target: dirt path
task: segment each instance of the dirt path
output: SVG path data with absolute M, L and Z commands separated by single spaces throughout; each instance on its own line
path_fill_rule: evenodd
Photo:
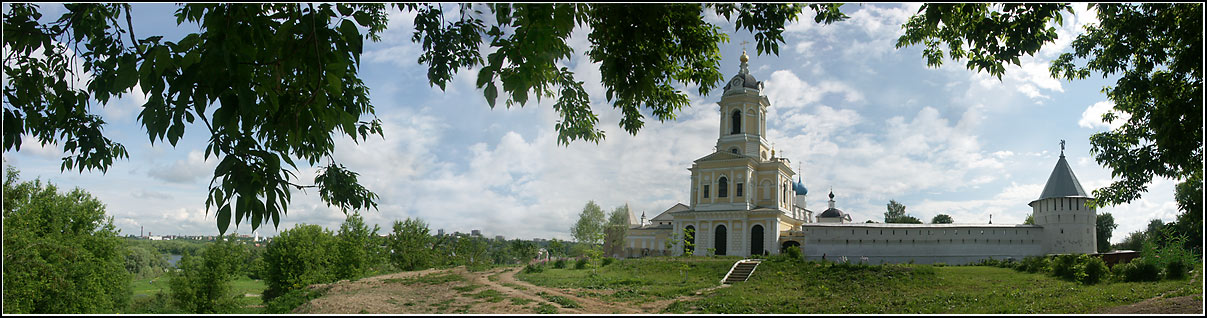
M 545 298 L 538 293 L 543 293 L 547 295 L 558 296 L 564 297 L 575 301 L 582 308 L 565 308 L 560 305 L 556 304 L 560 309 L 562 313 L 584 313 L 607 314 L 629 314 L 644 313 L 640 309 L 631 307 L 626 304 L 613 304 L 590 298 L 581 297 L 574 295 L 572 290 L 566 289 L 558 289 L 539 286 L 516 279 L 515 276 L 522 268 L 514 268 L 503 272 L 498 276 L 499 282 L 491 286 L 501 290 L 507 290 L 521 294 L 532 298 L 544 300 Z M 509 286 L 520 286 L 522 289 L 513 288 Z
M 520 280 L 514 277 L 523 267 L 500 268 L 479 272 L 469 272 L 463 267 L 449 269 L 435 269 L 397 273 L 366 278 L 355 281 L 341 281 L 336 283 L 312 285 L 310 289 L 326 289 L 325 294 L 295 309 L 293 313 L 329 314 L 389 313 L 394 314 L 450 314 L 461 313 L 470 314 L 493 313 L 523 314 L 540 313 L 539 306 L 554 306 L 560 314 L 632 314 L 657 313 L 676 301 L 704 297 L 708 291 L 725 286 L 710 287 L 690 295 L 637 305 L 626 303 L 613 303 L 593 298 L 577 296 L 575 289 L 562 289 L 539 286 Z M 434 284 L 420 283 L 405 283 L 404 280 L 428 275 L 432 277 L 447 274 L 457 274 L 465 279 Z M 567 306 L 552 301 L 553 296 L 571 300 L 578 305 Z
M 1200 314 L 1204 312 L 1203 295 L 1189 295 L 1185 296 L 1167 298 L 1156 297 L 1133 304 L 1107 308 L 1096 311 L 1093 313 L 1104 314 Z

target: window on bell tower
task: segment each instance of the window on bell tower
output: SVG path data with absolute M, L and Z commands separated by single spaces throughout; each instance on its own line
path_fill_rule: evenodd
M 731 116 L 731 134 L 739 134 L 741 131 L 741 110 L 735 110 Z
M 727 197 L 727 187 L 728 189 L 727 181 L 728 181 L 726 177 L 721 177 L 718 181 L 718 193 L 717 197 Z

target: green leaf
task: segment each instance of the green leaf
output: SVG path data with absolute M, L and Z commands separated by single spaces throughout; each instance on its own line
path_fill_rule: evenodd
M 498 95 L 497 88 L 493 82 L 490 82 L 484 90 L 484 95 L 488 104 L 491 108 L 495 108 L 496 100 Z
M 221 235 L 225 235 L 225 233 L 230 223 L 231 213 L 229 204 L 222 207 L 217 213 L 217 225 Z

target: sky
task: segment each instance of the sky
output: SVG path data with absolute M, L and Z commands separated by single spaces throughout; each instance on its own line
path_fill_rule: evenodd
M 1058 28 L 1059 39 L 1007 68 L 1001 79 L 966 69 L 964 63 L 948 60 L 939 68 L 928 68 L 919 47 L 893 48 L 902 26 L 921 4 L 846 4 L 841 8 L 851 19 L 829 25 L 815 24 L 811 10 L 786 27 L 779 55 L 757 55 L 750 46 L 750 72 L 763 83 L 769 102 L 766 140 L 798 170 L 808 190 L 807 209 L 824 211 L 828 192 L 832 190 L 838 207 L 851 215 L 854 222 L 881 221 L 890 199 L 905 204 L 907 213 L 927 222 L 937 214 L 947 214 L 960 223 L 1019 224 L 1031 213 L 1027 203 L 1037 199 L 1060 154 L 1059 140 L 1067 140 L 1065 156 L 1086 192 L 1110 184 L 1110 170 L 1093 161 L 1088 136 L 1117 127 L 1100 120 L 1112 104 L 1101 91 L 1118 79 L 1096 73 L 1081 81 L 1055 80 L 1048 75 L 1048 62 L 1070 49 L 1069 44 L 1095 17 L 1080 3 Z M 652 218 L 677 203 L 688 203 L 691 162 L 712 152 L 720 130 L 719 88 L 699 97 L 695 86 L 677 85 L 692 101 L 671 121 L 659 122 L 645 113 L 646 126 L 632 136 L 618 126 L 621 116 L 605 98 L 598 65 L 586 58 L 588 28 L 578 27 L 569 41 L 575 55 L 564 63 L 585 86 L 606 138 L 598 144 L 582 141 L 558 146 L 554 127 L 559 117 L 548 100 L 510 108 L 490 108 L 474 83 L 478 69 L 463 69 L 443 91 L 428 84 L 425 66 L 416 62 L 422 49 L 410 41 L 414 14 L 394 10 L 380 42 L 366 41 L 360 75 L 367 86 L 385 135 L 358 143 L 338 135 L 333 160 L 360 174 L 361 183 L 380 196 L 377 210 L 360 211 L 367 223 L 380 225 L 384 234 L 395 220 L 420 217 L 433 231 L 466 232 L 477 229 L 489 237 L 572 239 L 569 230 L 589 200 L 609 211 L 627 203 L 635 214 Z M 65 188 L 81 187 L 100 199 L 122 234 L 217 235 L 213 211 L 207 213 L 204 203 L 217 158 L 202 156 L 208 138 L 202 126 L 190 126 L 175 148 L 164 142 L 151 143 L 136 118 L 145 97 L 132 94 L 90 110 L 104 117 L 106 137 L 126 146 L 131 158 L 115 161 L 108 171 L 60 171 L 61 146 L 42 146 L 26 135 L 20 151 L 4 151 L 3 163 L 18 168 L 23 179 L 39 178 Z M 1178 213 L 1172 180 L 1155 179 L 1143 197 L 1128 204 L 1099 208 L 1098 213 L 1111 213 L 1118 225 L 1110 240 L 1116 243 L 1154 219 L 1172 222 Z M 296 224 L 318 224 L 336 231 L 346 214 L 324 204 L 314 191 L 296 191 L 280 227 L 262 226 L 258 234 L 269 237 Z M 173 4 L 133 4 L 134 29 L 141 38 L 157 33 L 172 41 L 197 30 L 197 25 L 176 25 Z M 730 42 L 720 44 L 722 73 L 726 79 L 737 74 L 744 41 L 755 42 L 752 34 L 707 11 L 704 17 L 730 36 Z M 56 19 L 64 11 L 59 4 L 42 5 L 44 20 Z M 300 165 L 299 180 L 311 181 L 317 169 Z M 240 234 L 253 233 L 249 222 L 230 228 Z

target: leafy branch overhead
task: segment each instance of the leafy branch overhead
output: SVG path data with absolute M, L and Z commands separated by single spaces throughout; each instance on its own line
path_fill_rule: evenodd
M 206 206 L 216 208 L 217 227 L 223 234 L 231 222 L 250 221 L 253 229 L 271 220 L 275 227 L 288 209 L 292 189 L 318 188 L 323 201 L 344 210 L 376 207 L 377 195 L 360 185 L 354 172 L 333 161 L 334 134 L 344 134 L 357 142 L 383 133 L 363 81 L 358 76 L 365 38 L 376 41 L 386 26 L 387 7 L 382 4 L 182 4 L 176 12 L 177 24 L 195 24 L 201 29 L 172 42 L 159 35 L 139 37 L 134 32 L 130 4 L 65 4 L 66 12 L 56 21 L 42 24 L 37 4 L 12 4 L 4 14 L 5 69 L 4 150 L 20 150 L 22 135 L 30 134 L 44 145 L 59 143 L 66 154 L 61 169 L 107 169 L 115 160 L 129 156 L 124 146 L 107 138 L 102 132 L 105 122 L 91 107 L 132 92 L 148 97 L 137 118 L 152 144 L 166 140 L 175 147 L 188 127 L 199 122 L 210 135 L 203 155 L 220 159 L 207 192 Z M 425 49 L 418 61 L 427 65 L 430 84 L 443 88 L 459 69 L 480 67 L 477 82 L 492 108 L 499 97 L 500 84 L 508 106 L 526 104 L 530 98 L 555 98 L 554 107 L 563 117 L 556 127 L 561 145 L 580 139 L 597 142 L 605 137 L 589 104 L 590 96 L 568 68 L 556 66 L 572 57 L 573 49 L 565 41 L 576 27 L 591 26 L 589 56 L 602 67 L 608 99 L 625 114 L 620 125 L 633 134 L 643 126 L 641 108 L 647 108 L 660 120 L 667 120 L 688 103 L 686 95 L 671 86 L 675 82 L 696 84 L 703 95 L 720 82 L 718 43 L 729 39 L 718 27 L 702 20 L 706 7 L 699 4 L 531 4 L 447 5 L 458 12 L 446 12 L 444 4 L 401 4 L 393 9 L 416 11 L 414 41 Z M 757 33 L 759 52 L 778 52 L 783 26 L 800 14 L 801 5 L 709 5 L 720 15 L 735 14 L 738 27 Z M 296 159 L 314 166 L 326 161 L 312 185 L 298 184 Z M 845 18 L 835 5 L 811 5 L 826 24 Z
M 531 99 L 555 98 L 554 108 L 562 117 L 555 127 L 559 134 L 559 143 L 564 145 L 578 139 L 597 142 L 605 137 L 583 85 L 567 67 L 558 67 L 558 63 L 568 62 L 575 50 L 565 42 L 576 27 L 589 27 L 586 53 L 592 63 L 599 63 L 607 100 L 624 115 L 619 125 L 633 135 L 644 125 L 642 109 L 647 109 L 660 121 L 674 119 L 677 111 L 688 105 L 688 96 L 674 88 L 675 83 L 698 85 L 698 94 L 706 94 L 721 81 L 719 43 L 729 40 L 719 27 L 703 20 L 707 8 L 735 22 L 737 27 L 755 33 L 759 53 L 778 53 L 783 27 L 797 18 L 804 6 L 796 4 L 716 5 L 686 4 L 647 5 L 591 4 L 524 4 L 458 5 L 459 20 L 445 21 L 450 16 L 441 4 L 409 5 L 416 11 L 414 41 L 422 44 L 425 51 L 418 61 L 428 66 L 428 81 L 442 89 L 459 69 L 479 66 L 476 84 L 491 107 L 497 105 L 501 83 L 506 106 L 523 105 Z M 808 5 L 818 12 L 817 22 L 829 23 L 846 19 L 836 4 Z M 479 50 L 485 40 L 489 40 L 488 49 Z M 481 51 L 491 52 L 483 59 Z
M 146 130 L 151 143 L 165 139 L 174 146 L 183 136 L 187 125 L 200 122 L 210 135 L 204 154 L 222 159 L 215 170 L 205 205 L 216 208 L 218 230 L 225 232 L 233 214 L 236 225 L 244 219 L 251 220 L 253 229 L 270 220 L 277 225 L 290 200 L 290 188 L 318 187 L 324 201 L 342 209 L 375 207 L 375 195 L 357 184 L 355 176 L 331 161 L 335 133 L 346 134 L 358 143 L 372 134 L 383 136 L 379 119 L 361 120 L 374 114 L 367 88 L 357 75 L 365 36 L 372 39 L 385 28 L 385 6 L 380 4 L 185 4 L 176 11 L 177 23 L 196 23 L 202 29 L 171 42 L 160 36 L 137 38 L 131 24 L 130 4 L 65 4 L 67 11 L 58 21 L 43 25 L 35 4 L 13 4 L 5 15 L 5 150 L 20 150 L 20 136 L 28 133 L 44 144 L 62 141 L 65 151 L 63 170 L 73 167 L 106 170 L 114 158 L 128 157 L 124 147 L 104 137 L 100 128 L 105 122 L 89 112 L 94 100 L 102 106 L 123 93 L 146 94 L 147 100 L 137 118 Z M 297 185 L 295 160 L 301 159 L 313 166 L 326 159 L 329 163 L 313 185 Z M 82 61 L 83 72 L 71 68 L 73 60 Z M 78 87 L 74 81 L 83 77 L 87 87 Z

